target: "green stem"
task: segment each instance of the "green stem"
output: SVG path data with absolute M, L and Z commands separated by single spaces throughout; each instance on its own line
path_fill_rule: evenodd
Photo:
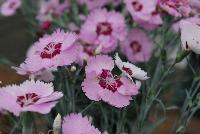
M 70 110 L 71 112 L 75 112 L 75 90 L 74 86 L 76 83 L 76 79 L 73 73 L 68 70 L 70 69 L 66 68 L 66 70 L 68 78 L 66 78 L 66 80 L 68 84 L 68 88 L 67 89 L 69 93 L 68 93 L 70 100 L 70 104 L 69 107 L 70 105 Z
M 184 101 L 183 105 L 181 109 L 181 114 L 177 117 L 175 122 L 172 127 L 170 131 L 170 134 L 174 133 L 176 127 L 177 129 L 177 125 L 181 124 L 179 125 L 181 126 L 182 121 L 183 122 L 185 117 L 187 117 L 187 120 L 185 124 L 184 125 L 183 131 L 182 129 L 180 133 L 183 133 L 188 125 L 191 119 L 195 113 L 196 112 L 196 108 L 194 111 L 193 109 L 191 114 L 190 111 L 190 109 L 188 109 L 188 104 L 189 106 L 188 102 L 188 98 L 186 97 Z M 197 83 L 199 84 L 197 84 L 195 89 L 193 90 L 192 91 L 193 87 L 194 89 L 195 83 L 193 80 L 191 87 L 190 86 L 190 90 L 189 94 L 192 99 L 193 99 L 194 96 L 198 90 L 200 85 L 200 82 Z
M 116 134 L 121 134 L 122 129 L 124 122 L 124 121 L 126 114 L 126 109 L 122 109 L 124 110 L 121 112 L 120 110 L 119 115 L 120 119 L 118 123 L 117 124 L 117 130 Z M 122 113 L 122 115 L 120 114 Z
M 138 133 L 142 133 L 145 121 L 146 120 L 150 109 L 156 99 L 159 95 L 162 90 L 162 88 L 160 88 L 160 87 L 162 83 L 168 75 L 170 71 L 174 66 L 176 63 L 175 61 L 174 64 L 171 65 L 167 70 L 161 77 L 159 81 L 158 81 L 156 86 L 152 86 L 154 87 L 150 89 L 157 91 L 155 90 L 159 90 L 156 92 L 158 93 L 153 96 L 149 98 L 147 98 L 144 96 L 142 100 L 143 105 L 142 103 L 143 108 L 142 106 L 141 111 L 141 112 L 139 116 L 138 121 L 137 131 Z M 149 93 L 148 91 L 147 95 L 151 92 L 149 89 Z
M 33 128 L 32 130 L 33 126 L 33 122 L 31 113 L 27 112 L 26 113 L 22 113 L 21 116 L 22 131 L 22 134 L 32 134 L 33 132 Z
M 86 111 L 94 104 L 96 103 L 93 101 L 88 105 L 88 106 L 81 111 L 81 113 L 85 112 Z
M 187 119 L 184 124 L 184 126 L 181 132 L 180 133 L 180 134 L 184 134 L 184 133 L 186 129 L 190 123 L 194 115 L 198 109 L 199 108 L 194 108 L 191 113 Z

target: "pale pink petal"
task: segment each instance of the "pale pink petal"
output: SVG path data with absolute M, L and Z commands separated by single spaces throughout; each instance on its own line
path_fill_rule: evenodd
M 63 134 L 101 134 L 101 133 L 98 129 L 93 126 L 92 125 L 90 121 L 89 121 L 87 117 L 82 117 L 82 115 L 81 114 L 77 114 L 73 113 L 69 115 L 68 114 L 65 118 L 64 116 L 64 120 L 62 126 L 62 130 Z
M 86 73 L 89 73 L 95 71 L 98 75 L 102 70 L 103 69 L 112 70 L 114 67 L 114 62 L 111 57 L 110 57 L 106 55 L 97 55 L 97 56 L 89 58 L 87 62 L 87 65 L 85 71 L 86 69 Z
M 8 94 L 10 93 L 4 90 L 8 90 L 10 89 L 3 88 L 1 89 L 0 90 L 0 97 L 1 95 L 0 100 L 0 108 L 1 110 L 5 110 L 10 112 L 17 116 L 19 116 L 21 111 L 21 109 L 19 105 L 17 105 L 16 101 L 16 97 L 10 94 Z M 13 88 L 15 88 L 14 86 Z
M 45 97 L 43 97 L 36 102 L 35 104 L 40 104 L 49 102 L 58 100 L 59 99 L 62 97 L 63 97 L 63 93 L 59 92 L 55 92 L 50 95 Z
M 25 111 L 36 112 L 43 114 L 48 114 L 51 110 L 54 106 L 55 108 L 55 105 L 59 102 L 55 101 L 54 102 L 44 103 L 32 105 L 22 108 L 22 111 L 25 112 Z
M 139 88 L 135 83 L 128 79 L 124 77 L 125 78 L 121 78 L 122 83 L 123 81 L 124 86 L 122 86 L 116 91 L 123 95 L 129 95 L 127 96 L 137 95 L 139 91 L 140 86 Z
M 57 59 L 58 62 L 59 60 L 59 66 L 69 65 L 76 61 L 78 52 L 76 48 L 74 47 L 72 47 L 64 51 L 63 52 L 59 57 L 59 59 Z M 56 63 L 56 59 L 55 61 Z
M 121 95 L 121 94 L 117 92 L 113 92 L 109 90 L 105 90 L 107 89 L 99 91 L 99 93 L 98 93 L 101 97 L 103 101 L 107 102 L 109 104 L 118 108 L 121 108 L 129 105 L 130 104 L 130 100 L 132 100 L 131 96 L 129 96 Z
M 37 93 L 39 96 L 44 97 L 48 96 L 52 94 L 54 90 L 53 87 L 53 83 L 45 83 L 41 81 L 36 81 L 32 80 L 30 81 L 28 80 L 24 82 L 20 85 L 21 89 L 25 90 L 24 91 L 24 93 Z
M 98 94 L 99 90 L 103 90 L 98 83 L 97 76 L 95 72 L 94 71 L 89 73 L 88 73 L 82 84 L 82 89 L 86 96 L 91 100 L 97 101 L 101 100 L 100 96 Z

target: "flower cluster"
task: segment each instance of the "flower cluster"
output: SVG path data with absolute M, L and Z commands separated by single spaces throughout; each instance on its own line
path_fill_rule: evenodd
M 86 77 L 83 83 L 82 82 L 83 90 L 88 98 L 92 100 L 97 101 L 102 100 L 116 107 L 123 107 L 129 105 L 131 98 L 132 100 L 131 96 L 136 95 L 139 93 L 139 89 L 141 85 L 140 81 L 133 82 L 132 77 L 138 78 L 140 80 L 144 80 L 147 78 L 146 73 L 132 64 L 127 62 L 122 62 L 118 56 L 117 54 L 116 57 L 115 62 L 113 61 L 111 57 L 104 55 L 98 55 L 98 56 L 90 58 L 87 63 L 86 70 Z M 113 67 L 114 69 L 115 63 L 123 73 L 124 75 L 119 76 L 112 73 Z
M 99 49 L 103 53 L 108 53 L 116 49 L 118 42 L 121 41 L 125 40 L 127 33 L 125 21 L 124 17 L 119 13 L 115 12 L 116 11 L 109 12 L 104 9 L 97 9 L 93 11 L 88 15 L 87 19 L 83 25 L 82 25 L 80 33 L 80 39 L 87 44 L 89 44 L 89 46 L 86 46 L 86 51 L 90 45 L 91 48 L 92 50 Z
M 59 115 L 52 124 L 54 131 L 62 131 L 63 134 L 100 134 L 100 131 L 108 131 L 112 133 L 120 133 L 118 129 L 126 130 L 124 123 L 130 124 L 130 122 L 124 120 L 127 111 L 123 111 L 130 108 L 135 110 L 139 116 L 136 120 L 141 124 L 137 125 L 143 128 L 144 121 L 148 120 L 149 112 L 155 101 L 164 107 L 158 97 L 165 84 L 162 84 L 174 65 L 185 58 L 185 51 L 192 52 L 196 54 L 200 54 L 200 20 L 199 16 L 200 6 L 200 0 L 74 0 L 45 0 L 35 1 L 9 0 L 4 0 L 0 8 L 1 15 L 6 16 L 10 16 L 16 13 L 20 13 L 29 19 L 29 15 L 33 15 L 36 20 L 30 20 L 31 26 L 35 25 L 33 34 L 36 40 L 29 48 L 24 61 L 17 67 L 12 67 L 18 74 L 28 76 L 27 80 L 19 85 L 9 85 L 4 87 L 0 87 L 0 112 L 7 111 L 21 118 L 19 122 L 21 123 L 24 130 L 27 127 L 23 121 L 23 113 L 29 113 L 36 112 L 42 114 L 48 114 L 52 116 Z M 92 118 L 87 118 L 86 112 L 95 101 L 102 113 L 103 118 L 94 121 L 95 126 L 100 127 L 98 129 L 94 127 Z M 168 62 L 168 51 L 180 49 L 174 44 L 181 44 L 183 49 L 180 54 L 176 51 L 176 57 L 172 56 L 175 62 L 167 71 L 166 66 L 172 62 Z M 95 106 L 91 115 L 99 114 Z M 137 107 L 132 108 L 133 99 Z M 29 2 L 38 6 L 28 5 Z M 37 35 L 42 31 L 41 35 Z M 82 108 L 86 105 L 85 109 Z

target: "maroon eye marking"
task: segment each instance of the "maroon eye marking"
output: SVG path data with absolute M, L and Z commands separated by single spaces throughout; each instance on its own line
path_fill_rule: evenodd
M 130 75 L 134 74 L 133 73 L 131 69 L 127 67 L 123 66 L 122 69 L 123 70 Z
M 99 84 L 102 88 L 107 89 L 113 92 L 116 92 L 119 87 L 123 85 L 123 84 L 118 77 L 114 76 L 113 75 L 111 71 L 110 70 L 102 69 L 102 71 L 98 78 L 99 80 Z
M 98 24 L 96 29 L 96 33 L 99 35 L 111 35 L 112 32 L 112 28 L 110 23 L 106 22 L 102 22 Z
M 40 55 L 42 59 L 46 59 L 44 58 L 48 59 L 51 59 L 57 55 L 60 54 L 61 50 L 61 47 L 62 43 L 56 43 L 52 42 L 48 44 L 43 50 L 43 53 L 42 51 Z
M 16 3 L 14 0 L 13 3 L 12 1 L 9 5 L 9 8 L 12 9 L 15 7 Z
M 17 96 L 17 102 L 16 100 L 17 104 L 18 104 L 22 107 L 31 105 L 37 102 L 40 98 L 37 94 L 33 93 L 28 93 L 23 96 Z
M 134 54 L 140 52 L 142 49 L 142 45 L 137 41 L 133 41 L 130 43 L 130 47 L 131 47 Z
M 143 7 L 143 5 L 137 1 L 134 1 L 133 0 L 132 5 L 135 11 L 140 12 L 138 11 L 142 11 Z

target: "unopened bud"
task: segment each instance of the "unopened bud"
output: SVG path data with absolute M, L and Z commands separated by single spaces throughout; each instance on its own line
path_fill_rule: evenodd
M 106 131 L 104 131 L 103 134 L 110 134 Z
M 76 70 L 76 66 L 71 66 L 70 70 L 71 72 L 75 72 Z
M 94 55 L 100 54 L 102 50 L 102 46 L 100 44 L 100 46 L 96 48 L 94 53 L 96 54 Z
M 90 122 L 92 123 L 93 119 L 90 115 L 88 119 L 89 121 Z
M 61 115 L 59 114 L 58 114 L 55 119 L 53 125 L 53 130 L 55 134 L 59 134 L 61 129 L 61 123 L 62 123 L 61 119 Z
M 141 86 L 141 82 L 139 81 L 137 81 L 135 82 L 136 86 L 140 88 Z
M 35 75 L 31 74 L 29 75 L 29 79 L 34 80 L 35 79 Z

